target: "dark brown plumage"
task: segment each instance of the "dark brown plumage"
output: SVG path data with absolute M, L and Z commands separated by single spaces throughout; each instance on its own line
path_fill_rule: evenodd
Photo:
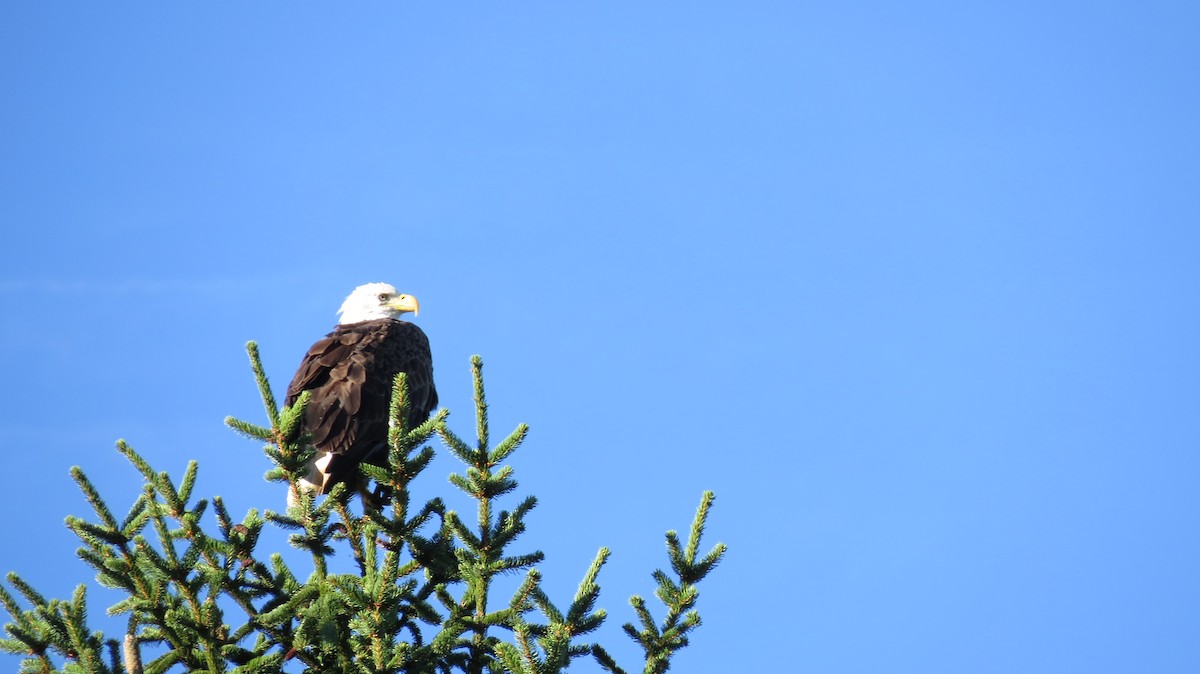
M 390 318 L 383 318 L 340 325 L 309 349 L 288 388 L 285 405 L 293 405 L 304 390 L 313 391 L 302 424 L 303 431 L 311 433 L 311 441 L 318 454 L 308 480 L 314 490 L 325 493 L 339 482 L 352 480 L 357 474 L 356 468 L 362 461 L 386 467 L 390 396 L 395 374 L 406 372 L 409 395 L 408 424 L 411 428 L 427 420 L 438 401 L 432 374 L 432 360 L 428 339 L 422 330 L 414 324 Z M 327 466 L 321 466 L 325 453 L 329 455 Z

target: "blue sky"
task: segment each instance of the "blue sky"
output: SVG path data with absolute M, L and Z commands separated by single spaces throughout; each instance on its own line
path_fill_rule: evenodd
M 565 602 L 599 545 L 614 549 L 601 581 L 611 618 L 601 637 L 630 669 L 637 663 L 618 626 L 631 618 L 627 596 L 653 592 L 649 572 L 665 563 L 662 532 L 687 526 L 703 489 L 718 493 L 706 543 L 727 542 L 728 559 L 700 589 L 703 626 L 675 664 L 679 672 L 1193 672 L 1200 669 L 1200 494 L 1200 326 L 1197 321 L 1200 239 L 1199 10 L 1194 3 L 617 3 L 420 8 L 399 3 L 78 5 L 17 1 L 0 6 L 0 224 L 0 346 L 7 380 L 0 419 L 7 444 L 0 571 L 16 570 L 55 597 L 89 577 L 62 518 L 88 510 L 66 471 L 81 464 L 120 511 L 135 497 L 139 481 L 111 447 L 123 437 L 160 468 L 179 475 L 189 458 L 200 460 L 200 495 L 222 494 L 235 512 L 283 505 L 257 446 L 223 427 L 224 416 L 263 420 L 242 345 L 257 339 L 277 388 L 285 386 L 305 348 L 332 325 L 341 299 L 360 282 L 389 281 L 420 298 L 442 400 L 460 434 L 471 433 L 469 355 L 484 356 L 495 434 L 527 421 L 531 437 L 513 460 L 522 492 L 539 496 L 526 544 L 546 551 L 546 584 Z M 425 477 L 432 493 L 455 465 L 441 457 Z M 93 615 L 116 599 L 93 590 Z

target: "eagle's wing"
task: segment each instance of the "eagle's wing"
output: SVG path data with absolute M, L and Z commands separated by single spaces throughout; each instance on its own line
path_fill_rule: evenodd
M 388 411 L 393 378 L 400 372 L 407 373 L 409 392 L 409 427 L 422 423 L 438 403 L 432 376 L 432 360 L 427 338 L 417 325 L 389 318 L 339 326 L 309 349 L 288 388 L 285 405 L 293 405 L 304 390 L 312 391 L 302 428 L 311 434 L 314 449 L 333 455 L 324 471 L 328 475 L 325 490 L 345 478 L 360 462 L 385 463 L 388 426 Z

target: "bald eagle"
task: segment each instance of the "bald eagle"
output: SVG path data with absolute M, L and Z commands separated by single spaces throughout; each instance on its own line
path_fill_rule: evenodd
M 393 286 L 383 283 L 372 283 L 356 287 L 339 309 L 340 319 L 334 330 L 309 348 L 288 388 L 285 405 L 292 406 L 304 391 L 311 391 L 300 430 L 309 434 L 316 453 L 299 485 L 304 490 L 325 494 L 337 483 L 346 482 L 363 490 L 366 480 L 356 468 L 362 463 L 387 466 L 390 395 L 396 373 L 406 373 L 409 395 L 407 420 L 409 429 L 426 421 L 438 402 L 432 374 L 432 358 L 427 336 L 417 325 L 397 319 L 407 311 L 416 315 L 420 306 L 414 296 L 399 293 Z M 289 489 L 288 505 L 295 505 L 298 495 Z

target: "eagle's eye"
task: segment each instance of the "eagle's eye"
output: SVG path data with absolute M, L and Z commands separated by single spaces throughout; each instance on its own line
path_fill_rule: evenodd
M 378 296 L 378 300 L 381 302 L 387 302 L 391 296 L 387 293 L 380 293 Z

